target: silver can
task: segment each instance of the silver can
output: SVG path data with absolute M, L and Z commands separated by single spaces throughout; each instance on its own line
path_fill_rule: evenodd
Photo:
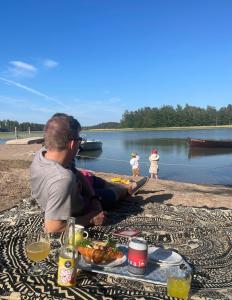
M 130 240 L 128 247 L 128 271 L 131 273 L 135 275 L 144 275 L 146 270 L 147 262 L 148 250 L 148 246 L 146 240 L 142 238 L 136 237 Z

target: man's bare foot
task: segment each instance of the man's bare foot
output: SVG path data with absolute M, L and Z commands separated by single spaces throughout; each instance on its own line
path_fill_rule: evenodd
M 147 177 L 148 176 L 144 177 L 140 180 L 136 182 L 132 182 L 132 188 L 130 189 L 128 189 L 128 194 L 132 196 L 136 194 L 140 189 L 144 187 L 147 182 L 148 182 L 149 178 Z
M 137 184 L 137 183 L 133 181 L 134 182 L 131 182 L 127 189 L 128 194 L 131 195 L 132 195 L 132 191 L 136 188 Z

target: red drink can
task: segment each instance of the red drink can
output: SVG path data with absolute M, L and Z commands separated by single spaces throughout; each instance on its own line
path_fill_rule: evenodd
M 129 243 L 128 250 L 128 271 L 133 274 L 136 275 L 144 275 L 146 270 L 147 260 L 148 247 L 147 243 L 145 239 L 136 237 L 137 238 L 132 238 Z

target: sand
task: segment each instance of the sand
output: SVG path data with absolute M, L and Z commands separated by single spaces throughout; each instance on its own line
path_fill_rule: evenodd
M 215 208 L 232 208 L 232 203 L 231 199 L 232 195 L 232 186 L 214 185 L 204 185 L 187 183 L 164 180 L 159 180 L 149 179 L 149 180 L 145 187 L 140 191 L 139 196 L 145 200 L 147 199 L 166 204 L 189 206 Z M 38 144 L 28 145 L 4 145 L 0 145 L 0 211 L 7 209 L 15 205 L 20 201 L 30 196 L 29 173 L 29 167 L 33 158 L 33 152 L 37 151 L 42 146 Z M 110 173 L 102 173 L 98 172 L 97 175 L 109 181 L 113 177 L 122 177 L 126 179 L 131 179 L 131 177 Z

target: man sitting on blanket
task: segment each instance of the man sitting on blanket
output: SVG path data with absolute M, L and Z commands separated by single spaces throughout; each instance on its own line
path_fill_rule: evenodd
M 49 120 L 45 126 L 44 134 L 45 140 L 45 147 L 36 153 L 32 164 L 30 168 L 30 179 L 32 195 L 34 197 L 45 212 L 45 228 L 50 232 L 59 232 L 65 229 L 67 219 L 72 216 L 76 218 L 77 223 L 84 225 L 102 225 L 106 217 L 101 202 L 86 178 L 79 170 L 73 167 L 73 161 L 75 157 L 81 141 L 79 134 L 81 130 L 80 124 L 74 117 L 61 113 L 57 113 Z M 112 200 L 112 206 L 116 202 L 126 197 L 128 192 L 126 188 L 119 185 L 103 189 L 103 197 L 107 198 L 107 208 L 111 207 L 109 204 Z

